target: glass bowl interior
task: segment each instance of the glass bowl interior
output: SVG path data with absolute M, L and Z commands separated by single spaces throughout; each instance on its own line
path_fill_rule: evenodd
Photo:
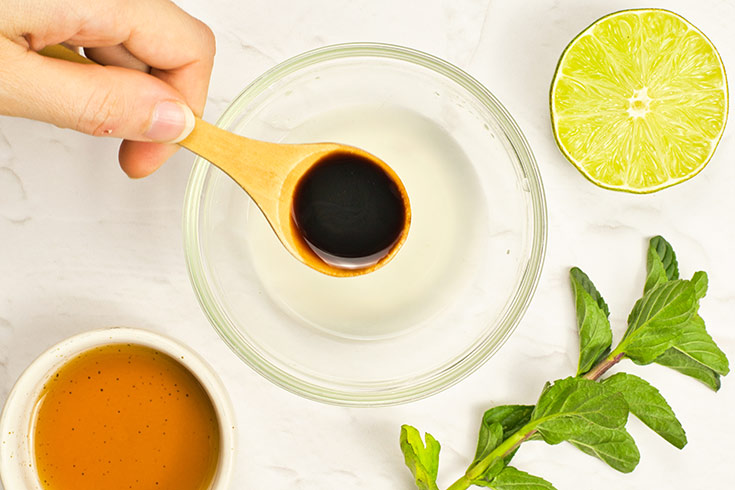
M 289 255 L 278 242 L 257 207 L 231 179 L 202 159 L 197 159 L 188 185 L 184 217 L 185 248 L 191 279 L 205 313 L 225 341 L 251 367 L 284 388 L 310 398 L 343 405 L 385 405 L 419 399 L 452 385 L 481 365 L 507 339 L 528 306 L 541 271 L 546 241 L 546 211 L 543 189 L 534 158 L 520 130 L 499 102 L 480 84 L 450 64 L 411 49 L 380 44 L 349 44 L 322 48 L 283 62 L 256 80 L 231 104 L 217 125 L 250 138 L 289 143 L 332 141 L 361 147 L 387 162 L 402 179 L 411 200 L 412 222 L 407 241 L 391 263 L 371 274 L 352 278 L 335 278 L 313 271 Z

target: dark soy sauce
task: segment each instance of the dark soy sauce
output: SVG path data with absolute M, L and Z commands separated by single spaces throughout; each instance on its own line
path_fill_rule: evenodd
M 330 265 L 348 269 L 367 267 L 376 263 L 387 254 L 400 238 L 405 224 L 405 206 L 397 184 L 381 167 L 363 157 L 346 153 L 329 156 L 316 164 L 304 174 L 296 186 L 293 205 L 293 220 L 304 240 L 317 255 Z

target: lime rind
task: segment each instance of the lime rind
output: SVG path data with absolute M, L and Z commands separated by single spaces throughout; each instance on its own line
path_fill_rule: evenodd
M 648 193 L 658 191 L 689 179 L 701 171 L 710 160 L 723 134 L 728 112 L 728 95 L 726 74 L 719 53 L 706 36 L 679 15 L 663 9 L 639 9 L 620 11 L 601 18 L 579 34 L 562 53 L 552 82 L 550 99 L 552 127 L 557 144 L 564 155 L 590 181 L 604 188 L 636 193 Z

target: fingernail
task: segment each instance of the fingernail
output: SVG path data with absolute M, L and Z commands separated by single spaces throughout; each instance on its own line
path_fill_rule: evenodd
M 157 104 L 155 108 L 150 129 L 143 135 L 150 140 L 155 142 L 168 143 L 178 143 L 187 137 L 194 128 L 195 122 L 195 116 L 189 107 L 181 103 L 170 101 L 165 101 Z

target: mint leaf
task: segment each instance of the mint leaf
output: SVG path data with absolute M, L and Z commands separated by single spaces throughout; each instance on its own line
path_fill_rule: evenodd
M 657 236 L 650 239 L 647 257 L 647 267 L 648 273 L 644 289 L 645 292 L 670 280 L 675 280 L 679 278 L 678 265 L 674 251 L 670 244 L 662 236 Z
M 478 443 L 474 462 L 477 462 L 483 459 L 488 455 L 502 442 L 503 436 L 503 430 L 501 425 L 496 422 L 491 422 L 487 423 L 483 420 L 478 438 Z
M 684 447 L 687 442 L 686 435 L 680 423 L 669 405 L 657 389 L 644 380 L 634 375 L 623 373 L 617 373 L 601 382 L 606 386 L 621 393 L 625 399 L 631 412 L 645 424 L 674 446 L 680 449 Z
M 586 274 L 582 270 L 577 267 L 573 267 L 570 271 L 570 276 L 572 280 L 572 287 L 578 286 L 588 293 L 603 313 L 606 318 L 610 316 L 609 308 L 599 292 Z
M 608 319 L 609 313 L 609 308 L 587 275 L 577 267 L 571 269 L 570 275 L 575 301 L 577 321 L 580 341 L 580 352 L 577 375 L 583 374 L 589 371 L 592 367 L 609 353 L 612 340 L 612 333 Z
M 628 408 L 623 398 L 619 393 L 608 390 L 603 386 L 590 380 L 571 377 L 555 381 L 542 395 L 531 418 L 531 422 L 537 422 L 536 427 L 548 443 L 555 444 L 564 441 L 567 433 L 575 433 L 588 426 L 599 426 L 607 428 L 618 428 L 623 426 L 627 420 Z
M 517 448 L 504 457 L 495 459 L 480 477 L 472 481 L 472 484 L 480 486 L 487 486 L 505 469 L 519 448 Z M 468 471 L 472 469 L 471 465 Z
M 647 275 L 644 287 L 644 293 L 655 287 L 667 282 L 668 280 L 665 268 L 659 256 L 658 256 L 654 248 L 649 248 L 647 260 Z
M 703 320 L 699 315 L 695 315 L 681 330 L 680 337 L 673 346 L 655 360 L 659 364 L 670 367 L 684 374 L 698 379 L 716 391 L 720 388 L 719 375 L 726 375 L 729 371 L 729 362 L 727 358 L 707 332 Z
M 581 378 L 566 378 L 555 382 L 540 398 L 531 420 L 541 437 L 549 444 L 556 444 L 567 440 L 586 453 L 597 457 L 619 471 L 629 472 L 638 464 L 639 454 L 633 440 L 624 428 L 628 415 L 628 406 L 622 394 L 599 383 Z
M 484 413 L 479 433 L 478 442 L 474 462 L 484 459 L 488 455 L 502 442 L 529 422 L 534 406 L 524 405 L 505 405 L 492 408 L 488 410 Z
M 708 277 L 705 271 L 697 271 L 693 276 L 691 280 L 695 290 L 695 295 L 698 300 L 703 298 L 706 294 L 708 287 Z
M 512 459 L 512 456 L 508 457 L 495 459 L 484 473 L 478 479 L 472 480 L 472 484 L 479 486 L 491 486 L 491 483 L 496 477 L 499 474 L 507 467 L 507 463 Z M 515 454 L 515 451 L 512 453 Z
M 634 441 L 628 432 L 623 428 L 613 429 L 599 428 L 592 430 L 584 431 L 568 439 L 574 446 L 587 454 L 598 458 L 616 470 L 625 473 L 633 471 L 639 462 L 640 454 Z
M 621 394 L 610 390 L 598 383 L 587 379 L 570 377 L 565 379 L 558 380 L 547 390 L 541 396 L 531 418 L 531 422 L 536 422 L 536 428 L 547 443 L 556 444 L 568 439 L 572 435 L 599 427 L 615 429 L 623 427 L 627 421 L 628 407 Z
M 401 449 L 404 455 L 406 465 L 414 476 L 416 485 L 419 490 L 438 490 L 436 482 L 438 471 L 438 466 L 440 445 L 428 431 L 425 435 L 426 444 L 425 445 L 418 430 L 411 426 L 407 425 L 403 425 L 401 429 L 400 440 Z
M 484 413 L 478 438 L 478 442 L 475 457 L 470 469 L 485 458 L 504 441 L 527 424 L 535 407 L 527 405 L 506 405 L 492 408 Z M 515 450 L 503 458 L 496 458 L 478 479 L 478 485 L 484 484 L 492 480 L 510 461 L 515 454 Z
M 490 482 L 472 482 L 477 485 L 484 486 L 497 490 L 555 490 L 551 483 L 539 477 L 537 477 L 511 467 L 507 467 Z
M 684 280 L 673 280 L 654 287 L 647 291 L 642 298 L 637 301 L 628 317 L 628 328 L 623 340 L 616 350 L 624 353 L 629 357 L 641 364 L 647 364 L 652 362 L 669 348 L 675 344 L 679 337 L 681 328 L 687 324 L 696 312 L 698 308 L 694 287 L 691 282 Z
M 699 315 L 695 315 L 689 323 L 682 329 L 680 339 L 675 343 L 673 347 L 714 371 L 720 375 L 726 375 L 729 371 L 729 362 L 725 354 L 719 348 L 712 338 L 706 331 L 704 320 Z
M 656 363 L 670 368 L 700 381 L 715 391 L 719 390 L 721 386 L 720 377 L 715 371 L 700 363 L 682 351 L 675 348 L 670 348 L 655 360 Z

